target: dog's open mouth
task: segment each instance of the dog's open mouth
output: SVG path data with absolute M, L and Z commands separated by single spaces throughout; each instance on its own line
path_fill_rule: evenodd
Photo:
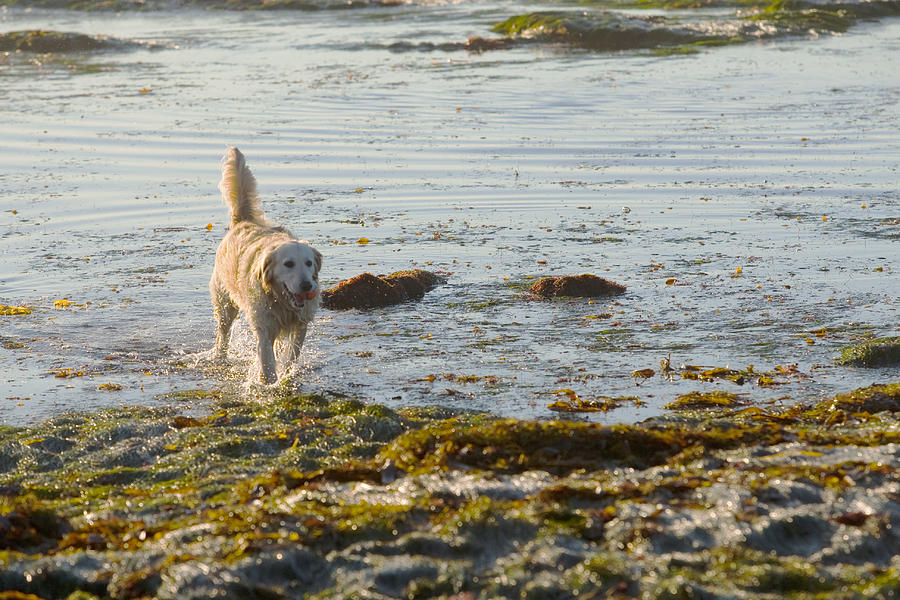
M 318 294 L 319 290 L 315 289 L 307 292 L 294 293 L 285 287 L 285 295 L 289 303 L 294 309 L 299 310 L 303 308 L 306 302 L 314 299 Z

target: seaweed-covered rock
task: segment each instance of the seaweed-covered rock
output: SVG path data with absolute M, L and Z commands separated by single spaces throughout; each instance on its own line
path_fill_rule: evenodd
M 541 279 L 532 285 L 529 291 L 532 296 L 540 298 L 551 298 L 564 296 L 577 297 L 594 297 L 616 295 L 626 292 L 626 287 L 617 283 L 589 274 L 570 275 L 547 277 Z
M 422 298 L 425 293 L 444 281 L 438 275 L 421 269 L 394 272 L 393 274 L 376 276 L 366 272 L 339 283 L 335 286 L 322 292 L 322 306 L 333 310 L 364 309 L 379 308 Z
M 41 53 L 66 52 L 79 52 L 101 50 L 123 46 L 123 42 L 102 36 L 94 36 L 80 33 L 36 30 L 24 30 L 0 34 L 0 51 L 23 51 Z
M 884 337 L 865 341 L 845 348 L 837 361 L 840 365 L 872 368 L 899 365 L 900 361 L 900 337 Z

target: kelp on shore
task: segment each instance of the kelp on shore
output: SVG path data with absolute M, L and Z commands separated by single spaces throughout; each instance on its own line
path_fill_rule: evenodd
M 286 394 L 251 399 L 220 391 L 189 390 L 171 396 L 169 408 L 128 408 L 61 416 L 31 428 L 0 427 L 0 588 L 44 598 L 186 598 L 219 592 L 249 598 L 336 598 L 362 594 L 375 598 L 604 596 L 653 598 L 688 597 L 888 597 L 898 584 L 900 492 L 897 487 L 900 382 L 860 389 L 811 406 L 775 410 L 724 404 L 710 412 L 704 405 L 683 403 L 669 416 L 635 425 L 606 426 L 568 421 L 520 421 L 435 408 L 394 410 L 353 400 Z M 184 402 L 206 402 L 211 413 L 204 417 L 184 415 Z

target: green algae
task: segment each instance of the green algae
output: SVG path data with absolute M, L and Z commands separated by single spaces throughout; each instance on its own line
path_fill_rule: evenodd
M 900 365 L 900 337 L 883 337 L 869 340 L 849 346 L 843 350 L 837 361 L 839 365 L 872 368 Z

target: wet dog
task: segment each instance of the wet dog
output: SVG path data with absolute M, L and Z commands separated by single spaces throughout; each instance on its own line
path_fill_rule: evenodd
M 295 239 L 286 228 L 268 221 L 260 205 L 254 177 L 247 165 L 244 156 L 237 148 L 230 147 L 223 158 L 222 178 L 219 184 L 223 202 L 230 210 L 232 226 L 217 248 L 214 270 L 210 282 L 210 292 L 218 327 L 215 350 L 217 358 L 224 359 L 227 353 L 230 331 L 239 311 L 243 313 L 256 335 L 259 372 L 262 383 L 274 383 L 277 379 L 274 345 L 277 339 L 285 338 L 287 351 L 286 364 L 290 364 L 299 356 L 309 325 L 318 309 L 320 301 L 318 277 L 323 255 L 304 241 Z

